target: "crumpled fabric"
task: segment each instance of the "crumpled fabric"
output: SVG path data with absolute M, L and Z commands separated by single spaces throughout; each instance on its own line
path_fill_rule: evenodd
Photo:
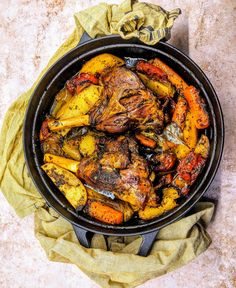
M 94 235 L 92 239 L 91 248 L 84 248 L 78 241 L 70 223 L 60 216 L 53 210 L 47 207 L 45 201 L 36 189 L 28 173 L 24 158 L 22 137 L 25 112 L 30 98 L 38 82 L 51 65 L 71 49 L 76 46 L 85 31 L 93 38 L 111 34 L 119 34 L 126 39 L 137 37 L 143 42 L 153 45 L 163 38 L 168 39 L 174 20 L 180 13 L 179 9 L 168 12 L 156 5 L 149 4 L 136 1 L 127 0 L 119 5 L 110 5 L 103 3 L 75 14 L 76 28 L 72 34 L 56 52 L 30 89 L 19 97 L 11 106 L 7 112 L 2 127 L 0 141 L 0 186 L 4 196 L 20 218 L 35 213 L 35 233 L 49 260 L 75 264 L 85 273 L 102 287 L 127 288 L 134 287 L 150 279 L 164 274 L 184 265 L 206 250 L 212 241 L 205 228 L 210 221 L 215 207 L 211 202 L 198 203 L 190 215 L 160 230 L 148 257 L 137 256 L 142 240 L 141 236 L 125 237 L 109 237 L 105 240 L 103 235 Z
M 181 10 L 177 8 L 169 12 L 157 5 L 129 0 L 131 1 L 125 1 L 119 5 L 110 5 L 103 3 L 79 12 L 74 15 L 77 26 L 82 26 L 88 32 L 89 36 L 93 38 L 105 35 L 118 34 L 125 39 L 130 39 L 134 37 L 138 38 L 143 42 L 150 45 L 153 45 L 157 43 L 162 39 L 168 40 L 170 37 L 170 33 L 175 19 L 181 14 Z

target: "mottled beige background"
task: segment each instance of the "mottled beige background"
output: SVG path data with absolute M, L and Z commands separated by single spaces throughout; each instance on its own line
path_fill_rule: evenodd
M 207 194 L 211 198 L 216 199 L 218 203 L 215 217 L 208 230 L 214 241 L 208 251 L 186 266 L 165 276 L 152 280 L 141 286 L 143 288 L 196 288 L 200 287 L 211 288 L 231 288 L 236 287 L 236 198 L 235 194 L 236 178 L 236 136 L 236 94 L 235 80 L 236 68 L 236 0 L 193 0 L 189 1 L 179 0 L 153 0 L 152 3 L 159 4 L 168 10 L 179 6 L 182 10 L 182 14 L 176 22 L 173 32 L 172 43 L 187 53 L 196 61 L 209 77 L 217 92 L 222 105 L 225 117 L 226 135 L 224 157 L 218 173 Z M 74 24 L 73 17 L 74 12 L 94 5 L 100 1 L 78 0 L 0 0 L 0 123 L 11 102 L 21 93 L 30 87 L 32 83 L 60 44 L 72 32 Z M 99 287 L 74 266 L 70 265 L 49 262 L 34 236 L 33 225 L 33 215 L 23 220 L 18 219 L 13 211 L 0 193 L 0 288 L 29 288 L 34 287 L 38 288 L 77 287 L 93 288 Z M 119 3 L 119 0 L 106 0 L 110 3 Z

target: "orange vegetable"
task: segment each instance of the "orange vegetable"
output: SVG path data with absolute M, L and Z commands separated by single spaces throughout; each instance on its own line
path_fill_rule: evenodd
M 151 148 L 155 148 L 157 144 L 155 140 L 154 142 L 154 140 L 147 137 L 141 134 L 136 134 L 135 137 L 139 140 L 141 144 L 147 147 Z
M 167 74 L 168 79 L 175 87 L 181 91 L 181 92 L 185 90 L 188 86 L 184 80 L 171 68 L 159 59 L 157 58 L 149 62 L 151 63 L 155 66 L 159 68 Z
M 185 120 L 187 112 L 187 102 L 184 98 L 180 96 L 178 99 L 174 112 L 172 119 L 173 123 L 174 122 L 183 130 L 185 122 Z
M 74 76 L 70 81 L 69 79 L 66 83 L 66 87 L 69 92 L 73 95 L 74 95 L 76 91 L 78 95 L 84 88 L 85 88 L 91 84 L 98 84 L 98 80 L 93 74 L 87 73 L 79 73 L 81 74 Z
M 208 127 L 209 125 L 209 117 L 204 107 L 204 104 L 201 98 L 197 89 L 193 86 L 190 86 L 184 90 L 184 95 L 189 104 L 190 110 L 194 118 L 196 128 L 199 129 L 204 129 Z
M 50 134 L 50 131 L 48 126 L 48 122 L 49 120 L 47 119 L 45 120 L 44 120 L 41 126 L 40 133 L 40 141 L 42 141 L 48 138 Z
M 152 79 L 166 79 L 167 75 L 158 67 L 148 62 L 142 60 L 138 62 L 136 66 L 137 71 L 144 73 L 150 77 Z
M 123 221 L 123 213 L 120 211 L 114 209 L 98 201 L 94 201 L 88 200 L 86 207 L 86 212 L 92 217 L 102 222 L 104 222 L 110 224 L 121 224 Z
M 162 152 L 164 153 L 154 155 L 151 157 L 151 161 L 155 164 L 155 171 L 167 171 L 171 169 L 174 165 L 176 160 L 176 155 L 174 153 L 170 152 Z

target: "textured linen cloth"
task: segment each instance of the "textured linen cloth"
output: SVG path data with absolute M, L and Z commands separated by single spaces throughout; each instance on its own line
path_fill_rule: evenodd
M 137 37 L 142 41 L 151 45 L 155 44 L 161 39 L 170 37 L 170 30 L 176 17 L 180 14 L 180 10 L 176 9 L 170 12 L 165 11 L 160 6 L 128 0 L 119 5 L 110 5 L 103 3 L 75 14 L 76 29 L 61 47 L 57 51 L 31 88 L 20 96 L 11 106 L 6 114 L 2 128 L 0 140 L 0 187 L 8 202 L 15 210 L 18 216 L 23 217 L 35 213 L 35 234 L 50 260 L 76 264 L 85 273 L 102 287 L 118 287 L 127 288 L 134 287 L 148 280 L 173 270 L 184 265 L 206 250 L 212 241 L 204 228 L 210 222 L 215 206 L 209 202 L 197 204 L 192 214 L 160 230 L 149 256 L 143 257 L 137 255 L 142 240 L 141 236 L 131 237 L 108 237 L 107 242 L 102 235 L 94 235 L 90 249 L 85 248 L 79 244 L 71 224 L 61 217 L 53 210 L 47 207 L 45 202 L 36 189 L 28 173 L 23 154 L 22 133 L 24 117 L 28 102 L 38 82 L 50 66 L 67 52 L 76 46 L 85 31 L 92 37 L 100 37 L 104 35 L 117 34 L 126 39 Z

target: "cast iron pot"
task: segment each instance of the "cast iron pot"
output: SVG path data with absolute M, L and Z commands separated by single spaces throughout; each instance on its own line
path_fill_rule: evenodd
M 169 224 L 177 220 L 189 211 L 207 190 L 215 175 L 219 165 L 223 149 L 224 133 L 223 117 L 219 101 L 215 92 L 211 84 L 201 69 L 186 55 L 168 43 L 160 42 L 154 46 L 149 46 L 142 43 L 136 39 L 129 40 L 125 40 L 118 36 L 107 36 L 89 41 L 85 34 L 78 46 L 73 49 L 55 63 L 44 76 L 36 88 L 29 102 L 28 109 L 26 113 L 24 127 L 24 147 L 25 159 L 31 176 L 36 187 L 46 201 L 47 205 L 53 208 L 62 216 L 71 223 L 80 243 L 86 247 L 90 247 L 90 240 L 93 233 L 99 233 L 105 235 L 121 236 L 142 235 L 143 239 L 142 244 L 138 255 L 147 256 L 159 230 Z M 62 194 L 58 190 L 46 174 L 40 167 L 43 163 L 43 154 L 40 148 L 39 133 L 42 122 L 49 110 L 58 91 L 63 88 L 66 81 L 78 72 L 84 62 L 97 55 L 105 52 L 113 54 L 120 57 L 139 57 L 147 59 L 158 57 L 175 70 L 188 84 L 192 84 L 201 91 L 201 95 L 205 98 L 210 118 L 210 127 L 203 132 L 208 135 L 211 145 L 210 150 L 210 154 L 205 167 L 192 187 L 188 197 L 176 208 L 158 218 L 145 222 L 135 218 L 121 225 L 111 225 L 105 224 L 90 218 L 86 215 L 78 214 Z

